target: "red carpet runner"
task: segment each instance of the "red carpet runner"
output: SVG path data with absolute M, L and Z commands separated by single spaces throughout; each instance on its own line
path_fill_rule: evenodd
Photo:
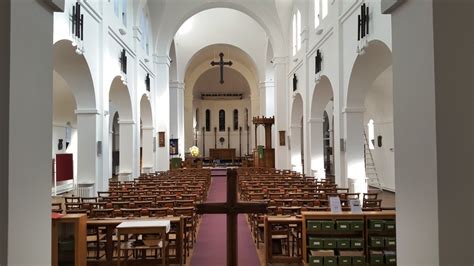
M 202 219 L 191 261 L 191 266 L 226 266 L 226 218 L 224 214 L 213 215 L 205 214 Z M 239 215 L 238 222 L 238 247 L 239 265 L 246 266 L 259 266 L 259 261 L 248 225 L 245 220 L 245 215 Z M 212 181 L 208 196 L 207 202 L 224 202 L 226 199 L 226 177 L 224 171 L 212 170 Z

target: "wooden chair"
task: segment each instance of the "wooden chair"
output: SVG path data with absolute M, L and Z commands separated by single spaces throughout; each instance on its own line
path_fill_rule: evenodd
M 147 209 L 149 218 L 150 217 L 164 217 L 168 216 L 168 214 L 169 208 L 165 208 L 167 207 L 163 208 L 149 208 Z
M 53 213 L 57 213 L 61 214 L 63 211 L 62 207 L 62 203 L 52 203 L 52 211 Z
M 363 204 L 363 205 L 362 209 L 365 211 L 380 211 L 382 210 L 381 203 L 382 205 L 382 200 L 380 199 L 364 199 Z
M 122 208 L 121 210 L 120 208 L 121 214 L 121 216 L 125 218 L 125 217 L 130 218 L 141 217 L 141 209 L 139 208 Z
M 185 241 L 185 245 L 186 251 L 188 255 L 190 250 L 193 246 L 194 241 L 195 243 L 196 224 L 194 211 L 194 207 L 175 207 L 174 209 L 173 207 L 174 215 L 178 217 L 183 216 L 185 219 L 185 236 L 184 234 Z

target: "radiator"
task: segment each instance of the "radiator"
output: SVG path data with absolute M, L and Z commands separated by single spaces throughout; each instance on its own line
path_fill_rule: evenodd
M 80 197 L 94 197 L 94 184 L 76 184 L 74 192 L 75 196 Z

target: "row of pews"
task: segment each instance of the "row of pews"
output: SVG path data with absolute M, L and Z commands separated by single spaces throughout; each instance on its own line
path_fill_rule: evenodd
M 313 212 L 325 215 L 330 211 L 329 198 L 335 196 L 340 198 L 343 211 L 350 211 L 349 200 L 358 199 L 362 201 L 362 208 L 364 212 L 382 211 L 382 200 L 378 198 L 378 193 L 350 193 L 348 188 L 341 188 L 329 180 L 317 180 L 312 177 L 307 177 L 294 171 L 257 168 L 242 168 L 238 171 L 239 189 L 241 201 L 262 202 L 268 203 L 268 213 L 248 215 L 249 222 L 257 248 L 261 248 L 260 243 L 263 243 L 267 263 L 300 263 L 304 254 L 303 249 L 303 237 L 302 213 Z
M 147 175 L 143 175 L 131 181 L 109 181 L 109 190 L 97 192 L 97 197 L 64 197 L 64 203 L 53 203 L 52 211 L 57 213 L 74 214 L 87 214 L 87 253 L 88 265 L 109 265 L 117 260 L 120 256 L 120 260 L 149 260 L 158 262 L 165 256 L 169 263 L 178 264 L 185 263 L 195 240 L 199 218 L 195 211 L 195 205 L 205 201 L 211 180 L 210 169 L 175 169 L 170 171 Z M 129 246 L 143 245 L 144 248 L 131 251 L 125 250 L 118 254 L 117 249 L 118 237 L 115 227 L 124 221 L 133 220 L 168 220 L 172 223 L 170 230 L 166 237 L 167 247 L 163 249 L 146 235 L 121 236 L 120 240 Z M 148 244 L 152 243 L 153 248 L 145 248 L 144 243 Z

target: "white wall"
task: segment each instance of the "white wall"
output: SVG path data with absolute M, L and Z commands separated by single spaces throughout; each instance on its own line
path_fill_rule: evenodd
M 368 134 L 367 124 L 371 118 L 374 122 L 375 140 L 374 149 L 371 150 L 378 176 L 383 188 L 394 191 L 395 189 L 395 177 L 394 144 L 394 138 L 393 134 L 394 130 L 393 117 L 393 111 L 392 72 L 392 68 L 390 67 L 374 83 L 373 86 L 366 96 L 365 105 L 366 110 L 364 114 L 364 120 L 365 132 Z M 377 137 L 382 135 L 382 147 L 377 146 Z
M 211 112 L 211 131 L 205 131 L 205 142 L 206 156 L 209 156 L 209 149 L 214 148 L 215 140 L 214 127 L 217 127 L 217 148 L 228 148 L 228 133 L 227 128 L 230 127 L 230 148 L 236 148 L 236 157 L 238 157 L 240 153 L 239 144 L 239 131 L 233 129 L 233 112 L 236 108 L 239 112 L 239 127 L 242 127 L 242 157 L 247 153 L 247 133 L 245 123 L 245 109 L 249 109 L 249 124 L 251 133 L 254 128 L 252 123 L 250 99 L 244 99 L 242 100 L 227 100 L 223 101 L 207 100 L 195 100 L 195 106 L 194 110 L 199 109 L 199 119 L 198 146 L 202 151 L 202 127 L 205 127 L 205 113 L 208 108 Z M 219 111 L 224 109 L 226 116 L 226 131 L 219 131 Z M 249 152 L 251 153 L 254 148 L 254 142 L 252 138 L 254 134 L 250 134 L 249 144 L 250 142 Z M 220 137 L 224 137 L 225 141 L 221 147 L 219 140 Z M 185 152 L 188 152 L 189 147 L 185 147 Z M 264 145 L 264 143 L 259 143 L 260 145 Z

